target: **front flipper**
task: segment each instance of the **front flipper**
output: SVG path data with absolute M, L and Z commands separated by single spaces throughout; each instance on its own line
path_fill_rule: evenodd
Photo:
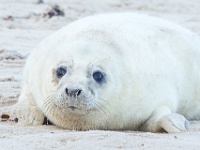
M 28 88 L 24 89 L 26 90 L 22 90 L 22 94 L 20 95 L 18 103 L 15 104 L 12 110 L 12 115 L 13 113 L 14 118 L 16 118 L 18 122 L 18 124 L 25 125 L 42 125 L 44 121 L 44 114 L 41 109 L 37 106 L 35 101 L 32 95 L 28 90 Z
M 13 115 L 17 120 L 18 124 L 23 125 L 42 125 L 44 121 L 44 115 L 42 111 L 36 106 L 21 105 L 18 105 L 14 106 L 14 107 L 12 111 Z
M 186 131 L 189 126 L 189 121 L 183 116 L 179 114 L 175 113 L 171 113 L 170 109 L 167 107 L 161 107 L 157 109 L 156 109 L 152 115 L 147 121 L 140 129 L 144 131 L 157 132 L 161 132 L 163 130 L 169 133 L 176 133 L 184 131 Z
M 35 105 L 31 105 L 20 103 L 18 103 L 11 106 L 1 107 L 0 108 L 0 122 L 3 121 L 9 120 L 13 121 L 17 121 L 19 123 L 17 124 L 26 125 L 42 125 L 44 121 L 44 115 L 42 111 L 36 106 Z
M 11 106 L 1 107 L 0 108 L 0 122 L 3 121 L 9 120 L 12 121 L 16 121 L 21 125 L 42 125 L 44 121 L 44 117 L 45 119 L 43 112 L 35 105 L 29 105 L 28 103 L 26 104 L 20 102 Z
M 189 125 L 189 121 L 183 116 L 179 114 L 175 113 L 173 113 L 163 116 L 160 120 L 159 118 L 158 125 L 159 126 L 161 126 L 159 127 L 163 129 L 167 132 L 170 133 L 176 133 L 180 132 L 185 131 L 188 129 Z

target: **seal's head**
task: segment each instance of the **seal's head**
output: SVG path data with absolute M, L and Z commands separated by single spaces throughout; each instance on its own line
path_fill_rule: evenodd
M 92 64 L 90 67 L 88 64 L 88 70 L 89 71 L 85 72 L 85 75 L 81 75 L 81 73 L 74 74 L 72 70 L 69 70 L 73 68 L 73 63 L 69 66 L 68 63 L 62 63 L 58 65 L 58 66 L 55 70 L 53 74 L 54 74 L 57 85 L 57 91 L 55 95 L 54 102 L 57 106 L 64 109 L 68 109 L 72 113 L 76 112 L 77 113 L 85 113 L 94 109 L 96 109 L 96 105 L 95 103 L 98 96 L 97 90 L 93 90 L 99 87 L 100 88 L 105 84 L 107 79 L 106 74 L 101 68 L 96 68 L 94 71 L 92 68 Z
M 47 59 L 53 59 L 51 65 L 49 72 L 51 71 L 51 76 L 45 77 L 48 81 L 44 83 L 52 83 L 44 86 L 49 86 L 47 88 L 53 90 L 46 93 L 48 93 L 45 99 L 43 107 L 46 116 L 55 124 L 62 127 L 70 129 L 76 129 L 81 130 L 90 129 L 98 127 L 99 128 L 108 121 L 111 113 L 110 106 L 111 100 L 117 99 L 115 95 L 121 88 L 113 82 L 117 77 L 119 75 L 117 67 L 120 67 L 112 64 L 116 61 L 117 65 L 117 61 L 116 57 L 111 58 L 113 54 L 109 54 L 111 47 L 105 45 L 105 44 L 88 41 L 80 41 L 76 40 L 76 42 L 68 43 L 63 45 L 61 44 L 56 48 L 55 53 Z M 112 73 L 114 70 L 115 74 Z
M 103 88 L 107 81 L 107 75 L 103 69 L 99 67 L 94 68 L 92 64 L 87 64 L 87 68 L 83 69 L 84 65 L 81 62 L 81 66 L 77 67 L 73 62 L 69 63 L 65 62 L 61 62 L 63 63 L 58 64 L 57 68 L 54 69 L 53 73 L 56 90 L 52 100 L 55 105 L 60 108 L 68 110 L 68 113 L 78 115 L 84 115 L 91 111 L 93 111 L 97 109 L 101 104 L 99 104 L 98 99 L 99 101 L 98 91 L 99 91 Z

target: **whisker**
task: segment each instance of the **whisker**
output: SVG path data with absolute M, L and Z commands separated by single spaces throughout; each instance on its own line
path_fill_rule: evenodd
M 91 63 L 92 65 L 94 61 L 98 59 L 98 57 L 96 57 L 91 61 L 89 61 L 89 66 Z
M 95 106 L 98 106 L 96 107 L 97 109 L 100 108 L 100 110 L 102 110 L 107 117 L 111 115 L 110 112 L 103 104 L 95 102 Z M 97 108 L 97 107 L 99 107 Z M 109 115 L 108 115 L 109 114 Z
M 99 99 L 104 101 L 105 102 L 110 106 L 111 106 L 109 102 L 106 100 L 102 98 L 99 98 Z

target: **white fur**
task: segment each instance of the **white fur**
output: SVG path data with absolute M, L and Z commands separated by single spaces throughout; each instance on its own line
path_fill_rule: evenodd
M 168 132 L 179 132 L 187 129 L 187 121 L 183 116 L 189 119 L 200 119 L 200 38 L 195 34 L 175 24 L 153 17 L 129 13 L 113 13 L 94 16 L 81 19 L 63 28 L 43 41 L 28 58 L 24 71 L 22 90 L 18 105 L 32 105 L 38 107 L 46 116 L 48 111 L 43 108 L 44 100 L 50 95 L 52 91 L 56 91 L 56 84 L 53 80 L 52 75 L 52 71 L 61 61 L 65 61 L 73 63 L 70 79 L 66 76 L 62 81 L 63 88 L 68 85 L 80 85 L 86 89 L 88 82 L 86 75 L 89 65 L 93 71 L 97 67 L 102 68 L 107 75 L 107 80 L 105 84 L 99 87 L 93 87 L 97 94 L 96 101 L 101 102 L 101 98 L 110 104 L 103 103 L 104 114 L 99 110 L 83 116 L 69 114 L 66 110 L 58 113 L 57 109 L 48 116 L 50 120 L 59 126 L 71 129 L 102 129 L 119 130 L 123 129 L 138 130 L 157 132 L 162 128 Z M 42 124 L 42 116 L 37 123 L 37 116 L 33 117 L 37 124 Z

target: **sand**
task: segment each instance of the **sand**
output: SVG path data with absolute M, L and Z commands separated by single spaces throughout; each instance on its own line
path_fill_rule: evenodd
M 49 35 L 56 30 L 79 18 L 89 15 L 108 12 L 121 12 L 128 11 L 149 14 L 170 20 L 190 29 L 194 32 L 200 34 L 200 0 L 113 0 L 47 0 L 36 0 L 0 0 L 0 106 L 4 106 L 12 104 L 16 102 L 20 93 L 20 81 L 25 60 L 33 49 L 41 40 Z M 193 121 L 188 131 L 176 134 L 156 133 L 129 131 L 100 131 L 96 130 L 88 131 L 70 131 L 53 126 L 48 125 L 36 126 L 20 126 L 13 122 L 0 122 L 0 150 L 20 150 L 35 149 L 39 150 L 52 149 L 68 149 L 75 149 L 79 150 L 90 149 L 96 150 L 105 149 L 148 149 L 157 150 L 163 149 L 200 150 L 200 121 Z M 61 8 L 61 12 L 52 10 L 52 6 L 54 6 L 57 5 Z

